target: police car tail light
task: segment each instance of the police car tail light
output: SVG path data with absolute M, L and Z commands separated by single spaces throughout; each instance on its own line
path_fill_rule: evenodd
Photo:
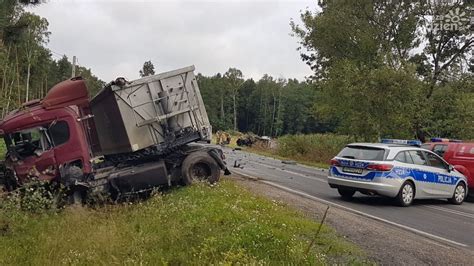
M 331 166 L 340 166 L 340 165 L 339 161 L 335 159 L 331 159 L 330 162 Z
M 393 165 L 389 164 L 372 164 L 367 166 L 367 170 L 380 171 L 390 171 L 393 167 Z

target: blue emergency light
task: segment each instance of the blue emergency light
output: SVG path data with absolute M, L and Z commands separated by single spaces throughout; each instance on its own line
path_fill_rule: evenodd
M 381 139 L 381 143 L 388 144 L 398 144 L 414 146 L 421 146 L 422 144 L 422 142 L 418 140 L 410 140 L 392 139 Z
M 460 140 L 453 139 L 441 138 L 431 138 L 431 142 L 463 142 Z

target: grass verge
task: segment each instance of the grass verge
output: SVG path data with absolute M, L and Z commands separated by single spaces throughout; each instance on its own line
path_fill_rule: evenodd
M 349 143 L 357 141 L 352 137 L 333 134 L 310 134 L 304 135 L 301 134 L 297 135 L 288 135 L 280 137 L 276 140 L 277 144 L 272 148 L 268 148 L 255 145 L 251 147 L 242 148 L 247 151 L 271 157 L 282 160 L 292 160 L 305 165 L 322 168 L 328 168 L 330 159 L 339 153 L 341 149 Z
M 4 159 L 6 152 L 6 146 L 4 141 L 2 140 L 4 139 L 0 139 L 0 160 L 4 160 Z
M 304 165 L 320 168 L 324 168 L 325 169 L 329 168 L 329 164 L 321 162 L 313 161 L 310 159 L 304 159 L 300 157 L 296 156 L 284 156 L 278 155 L 275 151 L 266 149 L 257 148 L 249 147 L 244 147 L 246 148 L 241 148 L 245 151 L 250 152 L 269 157 L 279 160 L 292 160 Z
M 330 228 L 323 226 L 322 231 L 307 255 L 305 252 L 320 224 L 309 219 L 280 203 L 255 196 L 230 180 L 224 180 L 215 186 L 199 184 L 188 187 L 174 189 L 162 195 L 153 196 L 149 201 L 101 207 L 96 209 L 82 208 L 68 208 L 60 212 L 33 214 L 17 211 L 6 212 L 0 209 L 0 265 L 10 264 L 25 265 L 70 264 L 216 264 L 306 264 L 366 264 L 365 254 L 359 248 L 341 238 Z

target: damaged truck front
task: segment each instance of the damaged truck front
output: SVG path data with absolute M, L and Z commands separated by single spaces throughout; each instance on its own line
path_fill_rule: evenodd
M 9 192 L 33 179 L 57 182 L 66 186 L 77 201 L 81 200 L 85 194 L 92 191 L 107 192 L 116 197 L 178 182 L 189 184 L 198 179 L 213 182 L 218 181 L 222 169 L 228 175 L 221 149 L 208 144 L 211 138 L 211 128 L 194 73 L 194 66 L 184 68 L 143 78 L 129 82 L 122 78 L 108 84 L 90 102 L 85 81 L 78 77 L 64 81 L 54 86 L 42 100 L 35 100 L 27 103 L 4 118 L 0 123 L 0 134 L 4 139 L 7 149 L 4 162 L 0 167 L 0 184 Z

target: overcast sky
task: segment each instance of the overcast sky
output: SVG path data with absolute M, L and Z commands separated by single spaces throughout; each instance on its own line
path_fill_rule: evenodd
M 75 54 L 80 64 L 91 68 L 94 73 L 106 82 L 121 76 L 132 79 L 138 78 L 138 72 L 145 60 L 151 60 L 154 64 L 156 73 L 194 64 L 197 72 L 207 75 L 225 72 L 229 67 L 235 67 L 241 70 L 246 78 L 258 79 L 266 73 L 276 77 L 303 79 L 311 73 L 308 67 L 302 62 L 296 49 L 298 45 L 296 38 L 290 36 L 291 30 L 289 24 L 291 17 L 299 22 L 299 12 L 307 8 L 316 9 L 317 0 L 271 1 L 213 1 L 193 0 L 171 1 L 160 0 L 150 1 L 103 0 L 87 1 L 48 0 L 45 4 L 29 9 L 49 20 L 51 34 L 48 46 L 52 51 L 55 58 L 60 58 L 60 54 L 65 54 L 70 58 Z

